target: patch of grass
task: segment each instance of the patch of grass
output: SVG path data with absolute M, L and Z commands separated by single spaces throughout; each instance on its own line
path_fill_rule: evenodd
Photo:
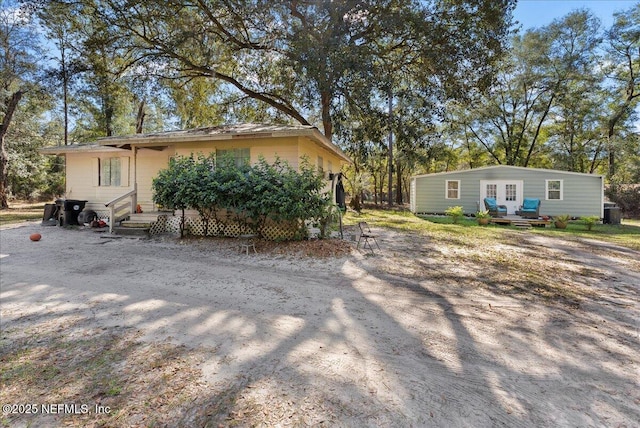
M 464 218 L 459 220 L 455 225 L 450 217 L 440 216 L 419 217 L 408 211 L 374 210 L 362 210 L 360 215 L 350 212 L 342 219 L 345 225 L 354 225 L 361 221 L 367 221 L 371 226 L 388 228 L 400 231 L 415 232 L 429 235 L 433 238 L 445 240 L 451 243 L 456 242 L 470 246 L 483 244 L 486 239 L 498 239 L 502 232 L 496 225 L 479 226 L 475 219 Z
M 440 285 L 449 283 L 453 286 L 481 287 L 498 293 L 512 295 L 526 300 L 533 299 L 550 304 L 560 303 L 572 308 L 579 308 L 581 300 L 594 298 L 596 291 L 589 285 L 600 279 L 598 270 L 584 271 L 582 260 L 573 258 L 570 251 L 554 249 L 552 244 L 542 249 L 528 240 L 538 235 L 578 241 L 589 239 L 612 243 L 632 249 L 640 249 L 640 224 L 631 222 L 616 226 L 595 224 L 590 232 L 581 221 L 570 222 L 568 229 L 534 227 L 524 231 L 513 226 L 495 225 L 481 226 L 473 219 L 464 218 L 459 224 L 453 224 L 450 218 L 439 216 L 418 217 L 409 212 L 368 209 L 359 214 L 348 213 L 343 222 L 348 226 L 364 220 L 372 226 L 403 232 L 404 245 L 413 248 L 428 259 L 429 263 L 423 264 L 415 259 L 392 255 L 393 263 L 386 264 L 380 268 L 396 275 L 409 275 L 415 278 L 430 278 L 437 281 Z M 576 248 L 591 247 L 590 242 L 581 242 Z M 597 250 L 597 255 L 608 251 L 600 245 Z
M 561 236 L 565 237 L 570 236 L 577 238 L 589 239 L 593 239 L 615 244 L 636 250 L 640 250 L 640 221 L 636 220 L 623 220 L 621 225 L 597 224 L 593 225 L 591 230 L 586 230 L 584 223 L 580 221 L 569 221 L 567 229 L 557 229 L 553 227 L 543 228 L 532 228 L 534 232 L 556 236 Z
M 458 224 L 453 224 L 450 217 L 440 216 L 429 216 L 419 217 L 408 211 L 400 211 L 377 209 L 365 209 L 359 215 L 349 211 L 343 220 L 345 225 L 355 225 L 359 221 L 366 221 L 372 226 L 384 227 L 402 231 L 426 233 L 435 238 L 447 239 L 451 241 L 457 240 L 468 246 L 493 244 L 489 240 L 493 240 L 497 243 L 505 242 L 505 234 L 510 234 L 517 231 L 516 227 L 497 225 L 479 226 L 476 220 L 467 218 L 459 220 Z M 544 228 L 536 226 L 529 231 L 545 235 L 594 239 L 619 245 L 640 251 L 640 220 L 628 220 L 624 219 L 621 225 L 614 225 L 594 224 L 591 230 L 586 230 L 585 225 L 580 221 L 571 221 L 566 229 L 561 230 L 551 226 Z
M 0 210 L 0 226 L 34 220 L 42 219 L 44 210 L 44 203 L 10 203 L 10 208 L 8 209 Z

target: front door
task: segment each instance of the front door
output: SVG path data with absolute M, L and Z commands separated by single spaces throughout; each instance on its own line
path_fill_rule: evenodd
M 523 181 L 519 180 L 482 180 L 480 183 L 480 192 L 482 201 L 487 197 L 495 197 L 498 204 L 507 206 L 507 214 L 514 214 L 521 206 L 523 198 Z

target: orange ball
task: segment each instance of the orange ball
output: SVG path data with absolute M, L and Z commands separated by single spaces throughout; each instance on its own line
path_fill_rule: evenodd
M 31 241 L 39 241 L 41 238 L 41 234 L 37 233 L 32 233 L 29 238 L 30 238 Z

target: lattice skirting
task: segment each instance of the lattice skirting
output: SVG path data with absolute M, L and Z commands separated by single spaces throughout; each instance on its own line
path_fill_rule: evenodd
M 102 220 L 106 222 L 109 222 L 110 215 L 110 211 L 108 210 L 94 210 L 96 213 L 98 217 L 98 220 Z
M 238 222 L 228 222 L 222 223 L 212 219 L 208 222 L 206 235 L 212 236 L 236 237 L 242 234 L 248 234 L 253 231 Z M 272 240 L 288 240 L 293 239 L 298 231 L 298 227 L 294 224 L 286 223 L 279 223 L 268 221 L 262 229 L 262 234 L 265 239 Z M 167 216 L 161 215 L 156 222 L 152 223 L 150 230 L 151 235 L 166 233 L 178 234 L 180 231 L 181 216 Z M 185 234 L 197 236 L 205 236 L 205 225 L 200 217 L 193 217 L 187 216 L 185 219 Z

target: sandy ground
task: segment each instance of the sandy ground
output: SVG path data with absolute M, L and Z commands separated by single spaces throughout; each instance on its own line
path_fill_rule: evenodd
M 182 348 L 196 374 L 189 397 L 162 420 L 166 426 L 293 425 L 487 427 L 597 426 L 640 427 L 640 253 L 600 242 L 587 244 L 523 233 L 522 245 L 547 253 L 552 260 L 572 260 L 592 293 L 577 304 L 510 295 L 490 286 L 472 286 L 484 273 L 470 270 L 422 238 L 378 230 L 382 250 L 375 257 L 356 250 L 344 257 L 313 258 L 268 254 L 239 254 L 233 241 L 106 239 L 105 234 L 29 224 L 0 231 L 2 340 L 17 340 L 49 322 L 57 322 L 59 335 L 67 340 L 89 330 L 131 334 L 141 343 L 169 345 Z M 105 426 L 142 425 L 153 407 L 106 421 Z M 5 421 L 18 425 L 54 425 L 62 420 L 24 415 L 5 415 Z M 36 231 L 43 234 L 41 242 L 29 242 L 28 234 Z M 75 401 L 93 403 L 97 398 L 76 396 Z M 177 373 L 162 380 L 170 385 Z

